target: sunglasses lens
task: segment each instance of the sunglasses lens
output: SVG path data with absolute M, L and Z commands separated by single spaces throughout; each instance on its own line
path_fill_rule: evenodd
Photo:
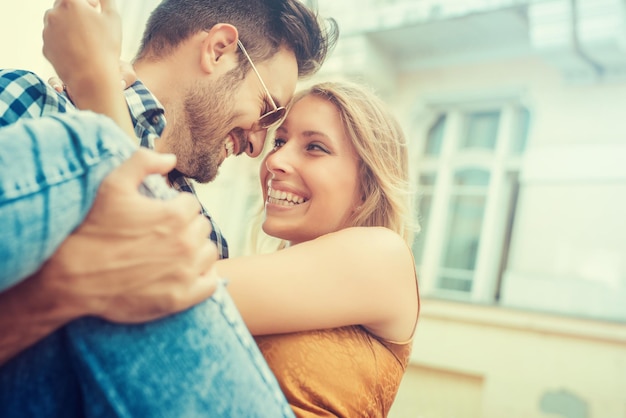
M 270 127 L 282 119 L 286 112 L 286 110 L 284 107 L 280 107 L 271 112 L 264 115 L 258 120 L 258 124 L 261 129 L 265 129 Z

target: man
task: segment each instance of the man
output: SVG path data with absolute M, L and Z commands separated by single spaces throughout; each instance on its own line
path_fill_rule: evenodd
M 166 0 L 155 10 L 148 24 L 134 69 L 144 83 L 136 83 L 127 94 L 130 111 L 142 144 L 177 155 L 177 168 L 168 175 L 171 184 L 180 190 L 193 190 L 184 176 L 209 182 L 226 156 L 245 152 L 252 156 L 260 154 L 267 127 L 281 116 L 280 108 L 290 100 L 298 75 L 309 75 L 323 60 L 328 46 L 314 16 L 297 1 L 268 2 L 177 0 Z M 94 315 L 120 322 L 134 322 L 154 318 L 185 309 L 196 302 L 192 297 L 182 298 L 168 306 L 155 308 L 150 296 L 168 294 L 167 289 L 176 288 L 172 283 L 154 283 L 138 282 L 139 291 L 132 289 L 136 297 L 109 294 L 104 309 L 101 294 L 76 293 L 75 288 L 98 289 L 97 282 L 108 283 L 112 276 L 110 247 L 117 242 L 127 242 L 136 237 L 114 236 L 115 226 L 120 220 L 102 216 L 94 221 L 89 216 L 111 200 L 99 195 L 86 222 L 62 245 L 45 267 L 32 277 L 0 295 L 1 318 L 0 334 L 13 336 L 12 341 L 2 351 L 3 361 L 76 317 Z M 112 324 L 82 320 L 67 328 L 78 380 L 87 379 L 89 384 L 82 383 L 81 388 L 98 386 L 104 363 L 93 366 L 89 358 L 90 350 L 120 333 Z M 38 116 L 54 111 L 63 111 L 68 104 L 61 98 L 50 96 L 43 88 L 38 99 L 42 106 L 24 106 L 28 111 L 16 115 L 16 106 L 9 105 L 3 114 L 7 124 L 29 113 Z M 17 375 L 48 365 L 50 355 L 33 366 L 22 360 L 25 354 L 37 359 L 37 351 L 46 352 L 47 343 L 60 336 L 58 331 L 9 363 L 0 373 L 0 378 L 8 368 Z M 199 324 L 194 316 L 204 313 L 195 308 L 167 320 L 169 334 L 184 330 L 192 332 Z M 28 91 L 39 82 L 28 83 L 29 74 L 18 73 L 3 90 L 15 94 L 15 86 L 24 83 Z M 75 75 L 60 74 L 76 92 L 83 91 L 85 76 L 78 69 Z M 145 271 L 146 266 L 131 271 L 124 279 L 133 283 Z M 159 331 L 159 324 L 142 327 L 141 339 Z M 89 33 L 101 33 L 92 26 L 87 30 L 66 31 L 79 37 Z M 76 7 L 76 0 L 58 1 L 57 8 Z M 53 298 L 47 298 L 38 291 L 43 288 L 54 289 Z M 116 350 L 108 350 L 99 360 L 117 355 Z M 69 39 L 68 45 L 81 45 L 84 40 Z M 217 229 L 212 227 L 214 240 L 221 244 Z M 195 273 L 202 273 L 208 262 L 202 262 Z M 103 1 L 103 16 L 109 12 L 108 3 Z M 58 314 L 79 306 L 72 315 Z M 135 339 L 119 338 L 117 342 L 124 344 Z M 222 294 L 221 310 L 229 303 Z M 103 31 L 111 21 L 100 20 Z M 99 228 L 89 228 L 90 221 L 99 224 Z M 109 408 L 119 407 L 119 402 L 111 402 Z M 165 127 L 164 112 L 171 123 Z M 63 371 L 55 370 L 49 376 L 57 376 Z M 159 352 L 162 358 L 168 354 L 168 349 Z M 156 93 L 157 100 L 145 87 Z M 223 245 L 221 255 L 228 255 Z M 110 253 L 101 257 L 100 250 Z M 251 70 L 254 58 L 257 67 Z M 259 374 L 266 372 L 259 366 Z

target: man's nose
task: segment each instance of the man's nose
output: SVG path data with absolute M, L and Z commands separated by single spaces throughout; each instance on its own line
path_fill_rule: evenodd
M 262 152 L 265 141 L 267 134 L 267 129 L 263 129 L 261 130 L 248 132 L 247 138 L 248 142 L 246 149 L 246 153 L 249 157 L 254 158 L 258 156 Z

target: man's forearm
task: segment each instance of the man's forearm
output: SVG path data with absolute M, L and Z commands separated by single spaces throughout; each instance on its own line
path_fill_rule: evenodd
M 68 322 L 78 317 L 77 313 L 72 311 L 72 307 L 62 303 L 40 286 L 38 273 L 0 294 L 0 365 L 5 363 L 20 352 L 44 338 Z
M 0 364 L 72 320 L 85 316 L 97 316 L 110 321 L 125 323 L 145 322 L 184 310 L 211 296 L 216 286 L 216 278 L 211 267 L 217 258 L 217 248 L 208 238 L 211 226 L 199 210 L 199 205 L 195 198 L 187 193 L 178 194 L 170 200 L 151 199 L 139 193 L 137 186 L 149 174 L 165 174 L 173 168 L 175 160 L 147 150 L 138 150 L 105 178 L 100 185 L 96 198 L 87 216 L 76 230 L 68 236 L 44 264 L 38 273 L 0 294 Z

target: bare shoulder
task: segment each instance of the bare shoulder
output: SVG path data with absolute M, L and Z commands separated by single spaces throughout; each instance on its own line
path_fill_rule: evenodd
M 317 239 L 327 240 L 329 245 L 345 245 L 344 249 L 349 248 L 374 255 L 381 252 L 385 255 L 389 255 L 396 252 L 405 254 L 408 246 L 402 237 L 394 231 L 384 227 L 350 227 L 331 233 Z
M 341 230 L 326 237 L 334 243 L 330 244 L 338 254 L 336 259 L 342 259 L 344 265 L 349 266 L 349 271 L 344 272 L 345 276 L 353 276 L 362 297 L 367 290 L 370 296 L 363 309 L 368 311 L 371 316 L 361 323 L 372 333 L 387 340 L 405 342 L 412 338 L 419 312 L 419 295 L 414 260 L 411 249 L 403 238 L 392 230 L 382 227 L 358 227 Z
M 381 227 L 351 227 L 328 234 L 315 240 L 328 251 L 344 259 L 352 259 L 364 268 L 368 268 L 372 266 L 383 266 L 401 269 L 408 269 L 409 274 L 414 275 L 413 269 L 414 263 L 411 251 L 404 239 L 397 233 L 387 228 Z

